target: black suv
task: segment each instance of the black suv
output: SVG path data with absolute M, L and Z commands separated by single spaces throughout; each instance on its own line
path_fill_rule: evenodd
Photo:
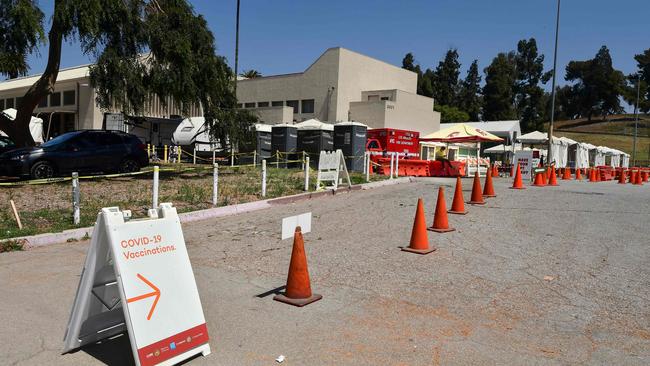
M 37 147 L 13 149 L 0 155 L 0 176 L 27 177 L 34 179 L 40 179 L 66 175 L 72 172 L 89 173 L 134 172 L 148 164 L 148 157 L 143 143 L 136 136 L 118 131 L 92 130 L 81 130 L 63 134 Z

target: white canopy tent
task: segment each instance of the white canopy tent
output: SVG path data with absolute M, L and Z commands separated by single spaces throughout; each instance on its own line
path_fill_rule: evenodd
M 29 126 L 30 132 L 35 143 L 39 144 L 43 142 L 43 120 L 40 118 L 32 116 L 30 122 Z M 17 110 L 13 108 L 8 108 L 10 109 L 5 109 L 2 113 L 9 117 L 11 120 L 15 120 L 17 112 Z M 1 130 L 0 135 L 7 136 Z
M 594 161 L 594 166 L 602 166 L 606 165 L 606 155 L 608 148 L 607 148 L 603 146 L 599 146 L 597 147 L 596 148 L 596 153 Z
M 548 139 L 547 134 L 539 131 L 535 131 L 522 135 L 515 140 L 523 144 L 544 144 L 548 142 Z
M 622 167 L 627 168 L 629 167 L 629 161 L 630 155 L 626 153 L 623 153 L 621 160 L 621 165 Z

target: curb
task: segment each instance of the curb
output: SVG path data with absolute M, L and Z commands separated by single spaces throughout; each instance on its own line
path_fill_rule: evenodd
M 229 216 L 266 209 L 278 205 L 283 205 L 322 197 L 339 195 L 349 193 L 355 191 L 364 190 L 399 184 L 412 182 L 411 178 L 405 177 L 391 180 L 387 180 L 357 185 L 340 189 L 338 191 L 330 190 L 301 193 L 294 195 L 226 206 L 212 208 L 184 213 L 179 214 L 181 223 L 186 223 L 214 218 Z M 46 233 L 30 236 L 11 238 L 4 240 L 13 240 L 26 242 L 26 247 L 31 248 L 40 247 L 55 244 L 64 243 L 68 241 L 77 241 L 92 236 L 93 227 L 85 227 L 83 228 L 71 229 L 56 233 Z

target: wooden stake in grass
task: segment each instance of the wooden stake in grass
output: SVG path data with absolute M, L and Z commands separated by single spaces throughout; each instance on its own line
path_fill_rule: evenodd
M 17 209 L 13 200 L 10 200 L 10 202 L 13 212 L 14 216 L 20 230 L 22 230 L 23 227 L 18 213 Z

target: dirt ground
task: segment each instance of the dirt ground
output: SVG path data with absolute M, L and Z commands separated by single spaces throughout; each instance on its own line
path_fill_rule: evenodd
M 0 239 L 58 231 L 74 228 L 72 220 L 72 192 L 71 181 L 61 183 L 7 187 L 0 187 Z M 81 219 L 80 227 L 93 225 L 98 211 L 103 207 L 115 206 L 133 211 L 134 217 L 146 217 L 147 209 L 152 205 L 152 174 L 145 174 L 140 176 L 80 181 Z M 212 170 L 208 168 L 184 173 L 172 172 L 160 172 L 159 202 L 173 202 L 179 212 L 193 211 L 212 207 Z M 221 167 L 219 178 L 219 197 L 218 206 L 223 206 L 261 200 L 261 169 L 251 167 L 239 168 Z M 267 199 L 304 192 L 304 172 L 299 169 L 277 169 L 270 167 L 267 174 Z M 13 199 L 20 214 L 24 229 L 18 230 L 10 205 L 10 199 Z M 363 174 L 352 173 L 352 179 L 357 183 L 363 182 Z M 316 171 L 312 169 L 310 176 L 310 183 L 313 187 L 316 182 Z M 375 175 L 372 180 L 384 179 Z
M 400 251 L 399 247 L 408 244 L 417 197 L 424 197 L 428 223 L 432 218 L 438 186 L 446 186 L 447 206 L 451 205 L 452 180 L 431 179 L 283 205 L 256 212 L 187 224 L 183 227 L 211 338 L 212 355 L 191 360 L 188 365 L 272 365 L 280 354 L 287 357 L 283 365 L 552 365 L 585 364 L 650 365 L 650 186 L 619 185 L 614 182 L 593 183 L 560 181 L 561 186 L 510 190 L 511 179 L 496 178 L 496 198 L 488 199 L 486 206 L 468 206 L 469 215 L 450 217 L 450 225 L 458 230 L 444 234 L 429 233 L 429 241 L 439 249 L 425 257 Z M 87 248 L 87 241 L 0 255 L 0 325 L 0 363 L 14 365 L 60 365 L 128 364 L 132 361 L 125 337 L 61 357 L 62 339 Z M 324 298 L 301 309 L 273 301 L 271 292 L 285 283 L 292 240 L 280 241 L 280 218 L 309 211 L 313 213 L 312 232 L 305 236 L 312 288 Z M 471 180 L 464 180 L 465 195 L 468 199 Z

